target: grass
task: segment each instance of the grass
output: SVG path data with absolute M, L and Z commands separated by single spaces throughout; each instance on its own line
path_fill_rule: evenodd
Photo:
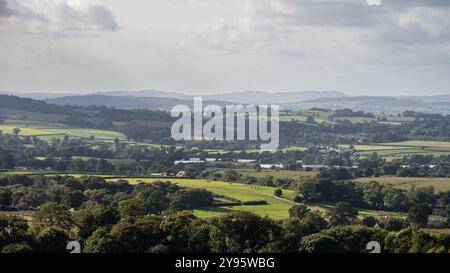
M 259 153 L 265 152 L 259 149 L 255 149 L 237 150 L 229 151 L 221 149 L 206 149 L 202 151 L 209 153 L 207 154 L 211 155 L 226 154 L 232 152 L 236 154 L 239 154 L 244 152 L 248 154 L 255 153 Z M 309 148 L 301 146 L 300 146 L 293 146 L 291 147 L 279 149 L 277 150 L 280 151 L 286 152 L 289 151 L 305 151 Z
M 434 186 L 436 192 L 443 192 L 450 191 L 450 178 L 422 178 L 402 177 L 382 176 L 384 177 L 363 178 L 359 178 L 354 180 L 355 182 L 364 183 L 368 183 L 372 181 L 376 181 L 382 184 L 386 185 L 390 184 L 395 187 L 407 190 L 414 186 L 417 188 L 422 187 Z
M 13 132 L 15 128 L 19 128 L 20 129 L 19 136 L 34 136 L 43 135 L 54 134 L 46 131 L 32 128 L 28 128 L 23 125 L 22 124 L 23 127 L 11 125 L 0 125 L 0 131 L 5 134 L 13 134 Z
M 57 128 L 59 129 L 47 129 L 46 131 L 56 134 L 68 135 L 69 137 L 76 138 L 88 138 L 92 136 L 93 136 L 97 139 L 102 140 L 113 140 L 117 138 L 122 141 L 127 140 L 126 136 L 118 132 L 103 130 L 93 129 L 71 128 L 61 128 L 63 129 Z
M 305 151 L 309 148 L 306 147 L 298 146 L 294 146 L 286 148 L 280 149 L 285 152 L 288 151 Z
M 378 218 L 387 216 L 391 217 L 400 218 L 406 218 L 406 213 L 402 212 L 381 211 L 377 211 L 364 209 L 358 209 L 358 219 L 362 219 L 367 216 L 370 216 Z M 332 208 L 334 204 L 321 204 L 311 207 L 321 211 L 326 211 Z
M 212 181 L 204 179 L 188 179 L 166 178 L 118 178 L 112 175 L 93 175 L 104 178 L 110 182 L 114 182 L 120 179 L 126 179 L 130 184 L 143 183 L 153 183 L 158 181 L 171 182 L 183 187 L 194 188 L 199 188 L 209 190 L 215 194 L 233 198 L 244 202 L 249 201 L 266 201 L 268 205 L 253 205 L 231 206 L 225 206 L 213 208 L 207 208 L 194 210 L 195 214 L 200 217 L 210 217 L 223 215 L 233 211 L 247 211 L 252 212 L 261 216 L 267 216 L 274 219 L 285 219 L 289 217 L 289 209 L 295 204 L 291 199 L 295 196 L 295 192 L 291 190 L 283 190 L 283 194 L 282 198 L 275 197 L 274 192 L 275 188 L 269 187 L 219 181 Z M 404 217 L 404 214 L 369 210 L 359 210 L 359 218 L 366 216 L 382 217 L 388 215 L 399 217 Z M 310 209 L 324 212 L 333 206 L 333 204 L 314 204 L 308 206 Z M 71 176 L 77 178 L 85 176 L 87 174 L 44 174 L 47 176 Z M 14 174 L 32 174 L 27 172 L 0 172 L 0 178 Z
M 56 138 L 62 138 L 67 135 L 70 138 L 78 139 L 81 138 L 88 138 L 93 136 L 98 140 L 111 141 L 117 138 L 122 141 L 127 140 L 126 136 L 118 132 L 113 131 L 93 129 L 79 128 L 62 125 L 63 124 L 50 123 L 32 122 L 22 121 L 20 122 L 16 121 L 13 123 L 8 123 L 0 125 L 0 131 L 6 134 L 12 134 L 15 127 L 20 129 L 19 136 L 36 136 L 42 140 L 47 141 Z
M 335 121 L 341 121 L 346 120 L 352 123 L 360 123 L 376 121 L 377 122 L 383 124 L 399 125 L 403 122 L 409 122 L 414 121 L 415 118 L 411 117 L 396 116 L 388 115 L 377 115 L 374 117 L 352 117 L 332 117 L 333 112 L 329 112 L 317 111 L 308 110 L 298 114 L 282 114 L 280 117 L 280 121 L 286 122 L 295 121 L 305 123 L 308 116 L 314 117 L 315 122 L 321 124 L 319 123 L 335 124 Z M 382 122 L 378 120 L 383 119 Z
M 383 157 L 388 161 L 390 161 L 396 158 L 408 157 L 417 154 L 426 156 L 427 155 L 431 155 L 435 157 L 444 156 L 450 156 L 450 142 L 426 141 L 403 141 L 405 142 L 383 143 L 374 144 L 366 145 L 354 145 L 354 149 L 362 156 L 368 156 L 375 152 L 379 155 Z M 351 145 L 339 145 L 339 147 L 344 148 L 349 148 Z
M 352 123 L 362 123 L 376 121 L 376 118 L 368 117 L 335 117 L 334 120 L 342 120 L 340 121 L 346 120 L 351 122 Z
M 436 157 L 443 155 L 449 155 L 450 151 L 435 151 L 431 150 L 413 149 L 389 149 L 385 150 L 367 151 L 359 152 L 360 155 L 365 156 L 371 155 L 374 152 L 381 156 L 391 156 L 404 157 L 404 156 L 408 157 L 412 155 L 418 154 L 425 155 L 432 155 Z
M 219 195 L 223 195 L 229 197 L 242 201 L 257 201 L 262 200 L 267 201 L 268 205 L 250 206 L 242 206 L 224 207 L 203 209 L 194 211 L 200 216 L 211 216 L 223 214 L 232 211 L 243 210 L 252 212 L 262 216 L 268 216 L 275 219 L 283 219 L 288 217 L 288 210 L 294 205 L 291 202 L 277 198 L 273 195 L 275 188 L 260 186 L 255 186 L 244 184 L 224 182 L 222 181 L 212 181 L 200 179 L 177 179 L 143 178 L 129 178 L 128 181 L 133 184 L 142 182 L 147 183 L 152 183 L 158 181 L 169 181 L 184 187 L 197 188 L 205 189 Z M 290 190 L 283 190 L 284 197 L 291 198 L 294 196 L 294 192 Z M 109 179 L 109 181 L 116 181 L 116 179 Z
M 450 151 L 450 142 L 432 141 L 402 141 L 404 142 L 387 143 L 383 143 L 379 145 L 388 146 L 395 146 L 412 147 L 416 147 L 426 149 L 444 149 Z
M 15 172 L 0 172 L 0 178 L 9 177 L 7 176 L 16 175 L 22 175 L 31 174 L 31 172 L 22 172 L 16 171 L 18 172 L 13 171 Z
M 4 215 L 17 216 L 21 217 L 28 221 L 30 224 L 33 218 L 34 211 L 25 210 L 21 210 L 21 211 L 10 212 L 0 211 L 0 215 Z
M 404 149 L 407 147 L 397 146 L 386 146 L 379 144 L 381 145 L 354 145 L 354 149 L 359 152 L 364 151 L 371 151 L 390 150 Z M 341 148 L 345 148 L 346 149 L 350 148 L 351 145 L 343 144 L 345 145 L 337 145 Z
M 443 234 L 448 235 L 450 234 L 450 230 L 449 228 L 445 228 L 443 229 L 421 229 L 425 232 L 429 233 L 433 235 L 438 235 Z
M 129 183 L 153 183 L 157 181 L 165 181 L 174 183 L 184 187 L 205 189 L 219 195 L 222 195 L 243 201 L 253 201 L 262 200 L 266 201 L 269 205 L 247 206 L 225 206 L 213 208 L 209 208 L 194 210 L 195 214 L 200 217 L 210 217 L 223 215 L 233 211 L 247 211 L 252 212 L 261 216 L 267 216 L 276 219 L 284 219 L 289 217 L 288 211 L 295 203 L 287 199 L 292 198 L 296 192 L 289 190 L 283 190 L 283 198 L 278 198 L 273 195 L 275 188 L 219 181 L 213 181 L 201 179 L 170 179 L 148 178 L 128 178 Z M 387 215 L 394 215 L 400 217 L 405 217 L 400 213 L 390 213 L 382 211 L 360 210 L 360 218 L 370 215 L 377 217 L 381 217 Z M 332 204 L 321 204 L 317 205 L 309 205 L 310 209 L 314 210 L 318 210 L 323 212 L 333 206 Z M 107 181 L 115 181 L 118 179 L 107 179 Z
M 249 169 L 236 169 L 237 172 L 243 175 L 256 177 L 257 178 L 262 178 L 268 176 L 272 176 L 275 178 L 286 178 L 297 179 L 303 177 L 310 176 L 314 176 L 318 173 L 317 172 L 311 171 L 312 172 L 302 171 L 280 170 L 279 171 L 273 170 L 262 170 L 259 172 L 255 170 Z M 224 173 L 226 169 L 220 169 L 219 172 Z
M 288 122 L 295 121 L 305 123 L 307 119 L 308 115 L 281 115 L 280 118 L 280 122 Z M 311 115 L 314 119 L 314 122 L 319 124 L 324 123 L 331 124 L 335 124 L 334 122 L 324 118 L 320 117 L 313 116 Z

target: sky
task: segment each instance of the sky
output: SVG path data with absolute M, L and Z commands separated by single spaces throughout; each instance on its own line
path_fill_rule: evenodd
M 251 90 L 275 92 L 289 92 L 309 90 L 341 91 L 349 95 L 393 95 L 397 96 L 450 94 L 450 1 L 444 0 L 150 0 L 0 0 L 0 90 L 14 92 L 70 92 L 85 93 L 101 91 L 154 89 L 200 95 Z

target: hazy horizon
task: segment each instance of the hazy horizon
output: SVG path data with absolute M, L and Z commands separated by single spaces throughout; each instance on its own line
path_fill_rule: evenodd
M 150 89 L 194 95 L 220 94 L 250 90 L 270 92 L 339 91 L 351 96 L 425 96 L 450 94 L 450 0 L 384 0 L 380 6 L 369 6 L 366 0 L 157 0 L 150 1 L 136 0 L 125 1 L 117 0 L 0 0 L 0 90 L 7 92 L 30 93 L 70 93 L 85 94 L 97 92 Z

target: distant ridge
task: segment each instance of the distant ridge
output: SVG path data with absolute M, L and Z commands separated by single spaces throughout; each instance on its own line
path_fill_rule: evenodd
M 168 109 L 180 104 L 189 105 L 193 105 L 193 100 L 184 100 L 172 98 L 154 97 L 144 97 L 122 96 L 91 95 L 82 95 L 78 96 L 70 96 L 45 100 L 49 103 L 60 105 L 70 105 L 87 107 L 92 106 L 97 106 L 114 107 L 120 109 Z M 228 102 L 216 101 L 211 101 L 205 100 L 204 104 L 216 104 L 224 107 Z
M 202 96 L 205 104 L 217 104 L 221 106 L 228 104 L 280 104 L 282 109 L 308 109 L 314 107 L 333 109 L 339 109 L 348 108 L 352 110 L 391 113 L 400 113 L 408 110 L 427 113 L 450 114 L 450 95 L 420 96 L 399 96 L 395 97 L 385 96 L 348 96 L 338 91 L 317 91 L 283 92 L 278 93 L 259 91 L 244 91 L 238 92 L 208 95 Z M 34 93 L 24 93 L 5 91 L 0 91 L 0 94 L 9 94 L 24 98 L 29 98 L 46 101 L 57 105 L 100 106 L 114 107 L 124 109 L 168 109 L 178 104 L 192 105 L 194 95 L 188 95 L 177 92 L 169 92 L 149 89 L 134 91 L 112 91 L 96 92 L 79 95 L 59 93 L 48 93 L 44 92 Z
M 282 104 L 305 101 L 314 99 L 347 97 L 344 93 L 337 91 L 311 91 L 289 92 L 276 92 L 254 91 L 243 91 L 241 92 L 237 92 L 207 95 L 197 95 L 208 101 L 222 101 L 247 104 Z M 160 98 L 184 100 L 190 100 L 192 101 L 195 95 L 188 95 L 177 92 L 171 92 L 148 89 L 149 90 L 127 91 L 107 91 L 84 93 L 48 93 L 44 92 L 34 93 L 29 92 L 25 93 L 15 92 L 0 92 L 4 94 L 9 94 L 22 97 L 52 101 L 52 99 L 68 97 L 91 96 L 118 97 L 152 98 Z
M 90 105 L 113 107 L 127 109 L 135 109 L 139 108 L 150 109 L 164 109 L 179 104 L 183 104 L 192 105 L 194 97 L 174 92 L 169 92 L 153 90 L 143 90 L 141 91 L 133 91 L 129 92 L 121 91 L 99 92 L 87 95 L 69 96 L 60 97 L 48 99 L 46 101 L 60 105 L 65 105 L 65 104 L 81 106 L 92 106 Z M 335 91 L 327 91 L 323 92 L 315 91 L 273 93 L 258 91 L 247 91 L 243 92 L 239 92 L 223 94 L 209 95 L 203 96 L 204 102 L 210 104 L 217 104 L 223 106 L 230 103 L 251 104 L 259 105 L 264 104 L 283 104 L 321 98 L 334 98 L 347 97 L 343 93 Z
M 212 95 L 206 96 L 207 99 L 230 101 L 248 104 L 283 104 L 297 102 L 301 102 L 314 99 L 327 98 L 338 98 L 347 97 L 344 93 L 337 91 L 313 91 L 291 92 L 280 92 L 275 93 L 259 91 L 246 91 L 240 92 Z
M 380 113 L 401 113 L 405 111 L 413 111 L 425 113 L 450 114 L 450 96 L 443 95 L 441 96 L 417 97 L 399 97 L 377 96 L 360 96 L 341 98 L 324 98 L 306 101 L 301 103 L 295 103 L 284 106 L 293 109 L 308 109 L 314 107 L 324 108 L 333 110 L 346 108 L 358 111 L 362 111 Z
M 192 98 L 193 97 L 189 95 L 185 95 L 177 92 L 172 92 L 156 90 L 149 89 L 149 90 L 127 91 L 106 91 L 94 93 L 93 95 L 114 96 L 123 96 L 144 97 L 164 98 L 185 99 L 187 100 Z

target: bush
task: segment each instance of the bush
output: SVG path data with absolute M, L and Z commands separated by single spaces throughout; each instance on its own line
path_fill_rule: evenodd
M 364 226 L 369 227 L 373 227 L 378 223 L 377 219 L 371 216 L 367 216 L 363 218 L 362 223 Z
M 283 193 L 281 189 L 275 189 L 274 191 L 274 195 L 278 197 L 280 197 L 284 194 Z
M 298 203 L 302 203 L 304 201 L 303 197 L 302 197 L 298 195 L 296 195 L 293 199 L 294 202 Z
M 269 204 L 266 202 L 268 201 L 262 200 L 258 201 L 252 201 L 242 202 L 242 205 L 265 205 Z
M 302 238 L 300 245 L 299 251 L 303 253 L 336 253 L 343 252 L 339 244 L 333 237 L 319 233 L 309 235 Z
M 11 244 L 4 247 L 3 248 L 1 252 L 2 253 L 32 253 L 32 248 L 27 244 L 23 244 Z
M 404 220 L 397 218 L 385 218 L 380 221 L 380 226 L 386 230 L 389 231 L 399 231 L 406 227 L 406 224 Z

